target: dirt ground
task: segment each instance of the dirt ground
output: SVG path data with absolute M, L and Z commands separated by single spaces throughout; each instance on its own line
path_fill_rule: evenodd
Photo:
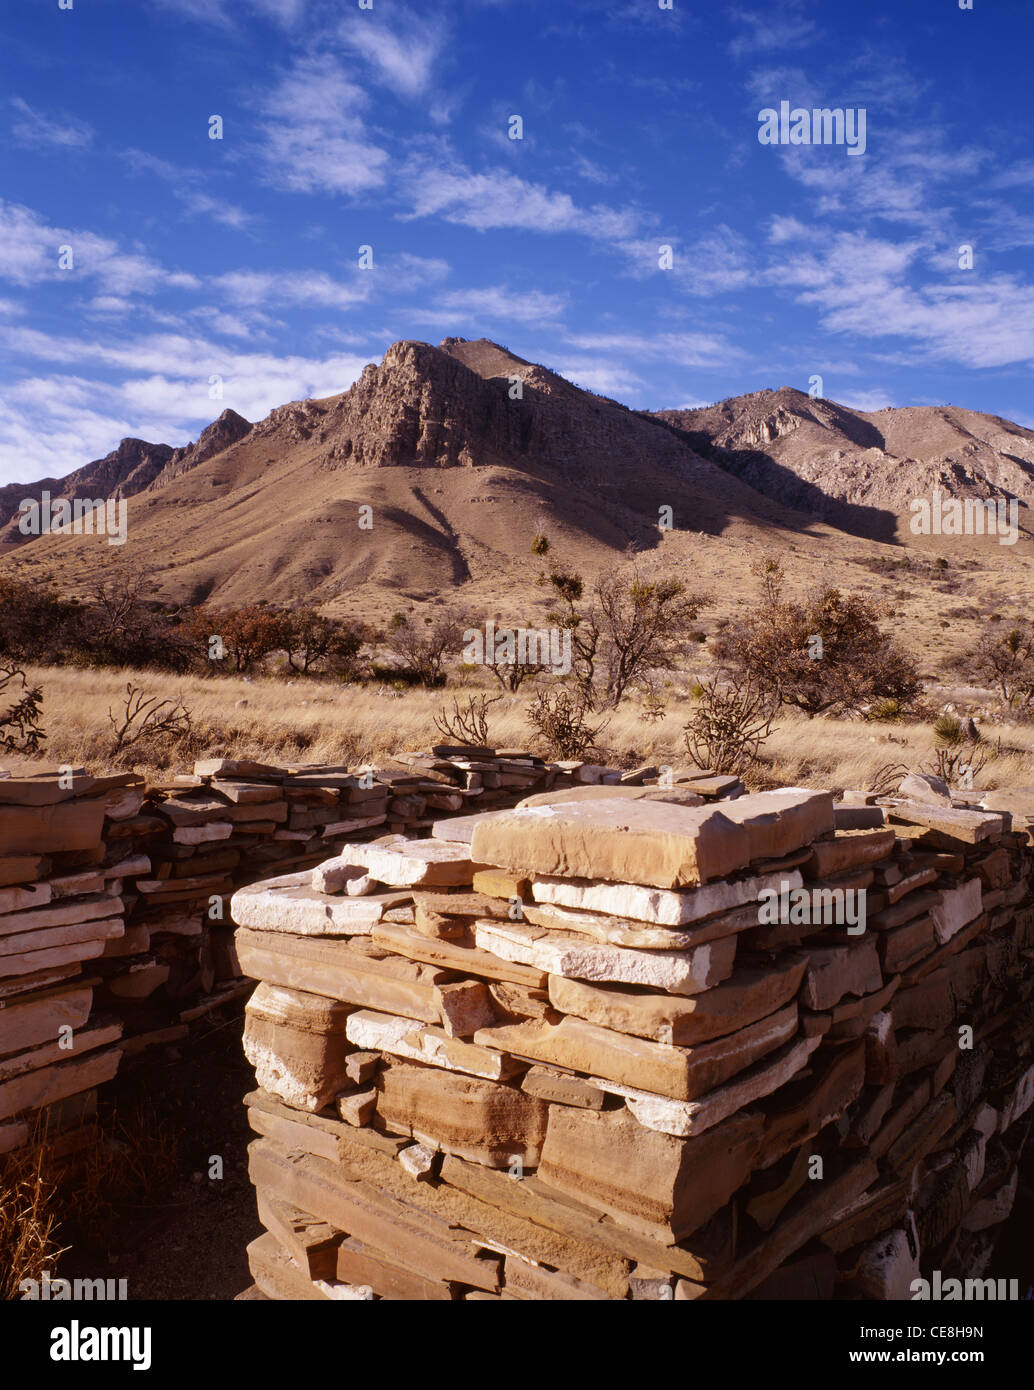
M 247 1123 L 243 1096 L 254 1087 L 254 1074 L 240 1047 L 244 1014 L 240 1013 L 177 1046 L 172 1046 L 120 1075 L 109 1096 L 102 1095 L 102 1118 L 110 1120 L 110 1106 L 116 1102 L 120 1117 L 159 1109 L 175 1147 L 176 1178 L 142 1200 L 120 1205 L 100 1242 L 78 1239 L 59 1267 L 63 1277 L 125 1278 L 129 1300 L 231 1300 L 251 1284 L 245 1246 L 261 1232 L 253 1190 L 248 1179 L 246 1146 L 254 1136 Z M 222 1158 L 222 1179 L 209 1178 L 212 1156 Z

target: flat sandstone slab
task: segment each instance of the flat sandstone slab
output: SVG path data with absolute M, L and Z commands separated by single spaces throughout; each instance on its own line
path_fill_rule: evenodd
M 713 807 L 684 807 L 655 801 L 611 799 L 532 807 L 488 817 L 473 830 L 472 855 L 481 863 L 533 874 L 608 880 L 671 889 L 691 887 L 745 868 L 751 857 L 748 833 Z
M 739 969 L 724 983 L 690 998 L 626 990 L 616 985 L 598 985 L 554 975 L 549 976 L 549 995 L 552 1006 L 562 1014 L 574 1015 L 609 1028 L 666 1043 L 690 1047 L 732 1033 L 776 1011 L 793 998 L 800 986 L 809 959 L 801 953 L 785 952 L 772 967 Z
M 707 1093 L 793 1037 L 797 1027 L 797 1005 L 792 1005 L 725 1038 L 689 1049 L 649 1041 L 568 1016 L 555 1024 L 537 1020 L 480 1029 L 474 1036 L 475 1043 L 613 1081 L 674 1100 L 687 1101 Z

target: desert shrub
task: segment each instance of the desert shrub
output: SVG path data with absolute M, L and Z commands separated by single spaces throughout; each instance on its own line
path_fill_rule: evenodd
M 893 698 L 886 698 L 877 701 L 866 711 L 864 717 L 867 721 L 876 722 L 897 722 L 904 718 L 907 712 L 905 704 L 901 700 Z
M 902 779 L 909 773 L 910 769 L 906 764 L 882 764 L 872 776 L 866 788 L 867 792 L 882 796 L 891 794 L 896 791 Z
M 589 717 L 591 713 L 580 690 L 557 685 L 539 693 L 528 712 L 528 720 L 544 742 L 551 757 L 562 759 L 577 759 L 597 750 L 596 741 L 609 723 L 609 719 L 593 725 Z
M 970 655 L 967 665 L 976 678 L 994 687 L 1009 708 L 1024 711 L 1030 709 L 1034 700 L 1034 624 L 1026 620 L 1011 625 L 1006 631 L 984 632 L 975 651 Z M 996 622 L 1001 621 L 1000 615 L 990 615 L 989 621 Z
M 1001 738 L 994 747 L 974 748 L 979 739 L 968 736 L 962 722 L 951 714 L 942 714 L 933 724 L 935 747 L 931 757 L 921 769 L 940 777 L 950 785 L 958 784 L 971 788 L 975 776 L 990 762 L 996 760 L 1001 754 Z
M 685 747 L 697 764 L 723 774 L 738 774 L 756 762 L 761 745 L 771 733 L 771 725 L 777 706 L 774 696 L 749 678 L 723 680 L 716 676 L 703 685 L 696 708 L 684 729 Z
M 110 751 L 113 756 L 124 748 L 145 740 L 151 742 L 166 740 L 179 741 L 190 733 L 192 715 L 181 701 L 146 695 L 142 688 L 128 681 L 122 709 L 116 715 L 109 706 L 108 715 L 115 737 Z
M 29 687 L 24 672 L 12 665 L 0 665 L 0 697 L 4 697 L 6 691 L 16 680 L 20 681 L 20 688 L 23 693 L 5 710 L 0 708 L 0 749 L 10 752 L 36 753 L 46 736 L 40 726 L 41 710 L 43 695 L 41 687 Z
M 451 713 L 443 706 L 434 717 L 435 728 L 445 737 L 465 746 L 490 746 L 487 713 L 489 707 L 502 699 L 501 694 L 491 697 L 481 694 L 469 696 L 465 706 L 461 706 L 457 699 L 453 699 Z

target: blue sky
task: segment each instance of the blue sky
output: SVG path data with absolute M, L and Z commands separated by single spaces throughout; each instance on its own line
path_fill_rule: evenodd
M 287 400 L 342 391 L 397 338 L 491 337 L 593 389 L 645 409 L 691 405 L 822 377 L 822 394 L 862 408 L 952 402 L 1034 424 L 1034 141 L 1029 100 L 1034 11 L 1024 0 L 958 9 L 957 0 L 742 4 L 644 0 L 372 0 L 203 0 L 15 0 L 0 23 L 0 483 L 61 474 L 107 452 L 126 434 L 182 445 L 228 405 L 254 421 Z M 758 113 L 785 100 L 793 107 L 866 109 L 865 154 L 834 145 L 761 145 Z M 523 118 L 523 140 L 507 137 L 511 116 Z M 359 247 L 373 247 L 373 268 L 359 267 Z M 973 246 L 973 268 L 960 268 L 960 246 Z M 223 139 L 210 139 L 210 117 L 222 117 Z M 659 267 L 661 246 L 672 247 L 671 268 Z

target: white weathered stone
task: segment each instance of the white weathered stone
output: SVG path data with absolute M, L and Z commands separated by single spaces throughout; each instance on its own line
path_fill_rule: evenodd
M 675 994 L 694 995 L 728 978 L 732 971 L 737 939 L 729 936 L 686 951 L 643 951 L 597 943 L 521 923 L 478 921 L 475 925 L 475 945 L 505 959 L 565 977 L 643 985 Z
M 319 893 L 305 885 L 277 887 L 262 884 L 239 890 L 231 897 L 230 910 L 233 921 L 239 925 L 258 930 L 285 932 L 298 935 L 352 936 L 369 934 L 373 925 L 381 920 L 384 912 L 409 900 L 409 894 L 385 893 L 362 897 L 339 896 Z
M 446 1069 L 492 1080 L 504 1080 L 518 1069 L 511 1058 L 493 1050 L 452 1038 L 441 1028 L 392 1015 L 381 1014 L 367 1009 L 349 1015 L 346 1026 L 346 1037 L 357 1047 L 365 1050 L 386 1052 Z
M 821 1036 L 800 1039 L 786 1046 L 772 1058 L 759 1063 L 746 1074 L 692 1101 L 677 1101 L 656 1096 L 650 1093 L 597 1077 L 588 1077 L 589 1084 L 623 1097 L 629 1110 L 637 1121 L 646 1128 L 678 1137 L 686 1137 L 699 1134 L 781 1087 L 806 1066 L 808 1059 L 821 1043 Z
M 686 925 L 757 900 L 763 890 L 778 889 L 785 881 L 793 888 L 802 886 L 803 880 L 797 869 L 777 874 L 754 876 L 733 882 L 719 881 L 683 892 L 659 889 L 638 885 L 552 877 L 536 877 L 532 884 L 533 897 L 538 902 L 602 913 L 670 927 Z
M 980 915 L 982 908 L 982 886 L 979 878 L 973 878 L 958 887 L 941 890 L 941 902 L 932 907 L 930 913 L 933 922 L 938 943 L 944 944 Z
M 396 887 L 435 886 L 465 886 L 470 884 L 474 870 L 469 849 L 460 843 L 429 839 L 409 842 L 399 846 L 380 846 L 372 844 L 350 845 L 343 848 L 338 859 L 353 866 L 364 867 L 372 878 L 383 884 Z

